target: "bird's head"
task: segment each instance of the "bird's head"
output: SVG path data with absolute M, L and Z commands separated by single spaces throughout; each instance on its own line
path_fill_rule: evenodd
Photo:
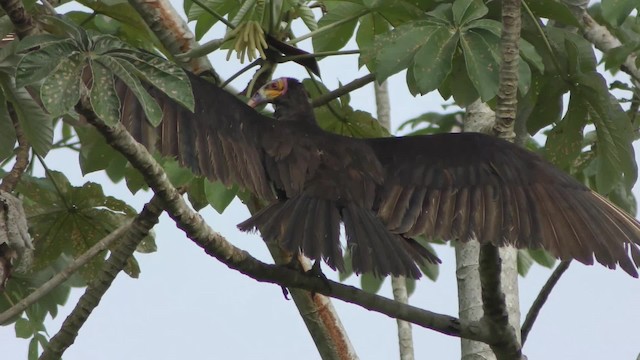
M 315 124 L 315 118 L 308 95 L 302 84 L 298 80 L 291 78 L 283 77 L 271 81 L 260 88 L 248 102 L 248 105 L 254 108 L 265 103 L 273 103 L 275 110 L 275 118 L 281 121 L 307 121 Z
M 256 91 L 252 98 L 247 103 L 253 108 L 265 103 L 273 103 L 277 105 L 278 101 L 288 97 L 289 97 L 295 93 L 297 88 L 303 89 L 303 88 L 299 81 L 295 79 L 286 77 L 282 77 L 273 80 L 267 83 Z

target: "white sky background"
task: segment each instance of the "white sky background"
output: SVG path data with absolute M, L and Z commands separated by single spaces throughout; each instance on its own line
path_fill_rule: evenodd
M 156 229 L 158 252 L 146 255 L 136 254 L 142 270 L 139 280 L 120 275 L 82 329 L 74 344 L 65 353 L 64 360 L 149 359 L 320 359 L 319 355 L 293 302 L 284 299 L 280 287 L 256 282 L 211 258 L 184 236 L 165 214 Z M 560 281 L 541 313 L 523 350 L 529 359 L 635 359 L 640 352 L 640 282 L 620 270 L 612 271 L 598 265 L 589 267 L 574 262 Z M 398 359 L 398 351 L 395 320 L 335 299 L 334 303 L 360 359 Z M 439 281 L 420 280 L 410 304 L 435 312 L 457 316 L 457 294 L 453 247 L 435 246 L 442 263 Z M 243 205 L 236 200 L 221 216 L 209 207 L 200 212 L 210 225 L 237 246 L 266 262 L 273 262 L 258 235 L 238 232 L 235 225 L 250 216 Z M 97 173 L 82 177 L 77 166 L 76 155 L 70 152 L 56 151 L 45 158 L 50 167 L 64 172 L 76 186 L 90 180 L 101 183 L 106 193 L 126 201 L 139 210 L 151 197 L 150 193 L 130 194 L 124 183 L 113 185 L 104 175 Z M 409 93 L 402 72 L 389 80 L 393 129 L 406 120 L 428 111 L 442 111 L 443 100 L 435 93 L 414 99 Z M 413 326 L 416 359 L 454 359 L 460 356 L 458 339 Z M 320 61 L 325 83 L 331 90 L 367 73 L 357 69 L 357 56 L 344 56 Z M 526 278 L 520 280 L 520 299 L 523 318 L 551 271 L 534 265 Z M 1 359 L 26 359 L 28 340 L 16 339 L 12 325 L 0 328 Z M 371 85 L 352 93 L 352 107 L 375 113 L 373 89 Z M 46 322 L 50 335 L 55 334 L 81 294 L 82 290 L 74 290 L 66 306 L 55 319 Z M 210 60 L 225 79 L 243 66 L 235 62 L 226 63 L 223 52 Z M 279 66 L 276 76 L 307 77 L 306 72 L 298 65 Z M 391 298 L 390 281 L 386 280 L 380 294 Z M 243 88 L 249 77 L 245 76 L 233 82 L 237 88 Z M 325 274 L 333 280 L 338 276 L 324 265 Z M 353 285 L 359 285 L 359 278 L 353 276 L 346 281 Z M 174 1 L 175 6 L 182 14 L 182 4 Z M 310 50 L 310 41 L 305 41 L 302 46 Z

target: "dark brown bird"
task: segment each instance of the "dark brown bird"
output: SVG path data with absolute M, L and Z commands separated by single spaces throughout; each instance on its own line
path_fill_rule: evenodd
M 465 241 L 472 239 L 501 246 L 508 244 L 521 248 L 543 248 L 562 260 L 574 259 L 592 265 L 594 259 L 610 268 L 620 267 L 635 278 L 640 264 L 640 223 L 599 195 L 548 163 L 539 156 L 503 140 L 477 133 L 445 134 L 425 136 L 355 139 L 328 133 L 318 127 L 305 90 L 297 80 L 286 78 L 274 80 L 260 89 L 250 103 L 272 102 L 275 107 L 275 119 L 259 114 L 225 91 L 202 79 L 190 76 L 197 105 L 193 114 L 156 91 L 151 91 L 165 111 L 162 125 L 154 133 L 139 120 L 145 117 L 136 102 L 124 102 L 123 120 L 134 136 L 148 146 L 156 146 L 163 154 L 173 156 L 197 173 L 229 185 L 235 182 L 271 204 L 238 226 L 243 230 L 259 229 L 266 241 L 277 241 L 284 248 L 293 252 L 300 251 L 312 259 L 324 259 L 331 268 L 343 269 L 342 251 L 339 241 L 340 222 L 344 223 L 349 251 L 355 272 L 371 272 L 377 275 L 403 275 L 416 278 L 421 275 L 415 263 L 439 261 L 411 238 L 418 235 Z

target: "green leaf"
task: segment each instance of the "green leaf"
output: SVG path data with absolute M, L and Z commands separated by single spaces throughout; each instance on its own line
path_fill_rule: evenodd
M 152 253 L 157 251 L 157 245 L 155 239 L 155 234 L 152 229 L 152 231 L 147 236 L 143 238 L 136 248 L 136 252 L 142 253 L 145 254 Z
M 460 41 L 462 46 L 467 71 L 470 79 L 479 94 L 481 99 L 485 102 L 491 99 L 497 94 L 499 65 L 496 58 L 499 39 L 492 34 L 485 32 L 470 30 L 463 34 Z
M 137 71 L 137 75 L 145 81 L 158 89 L 183 106 L 192 111 L 194 110 L 195 102 L 188 77 L 182 69 L 172 63 L 153 55 L 140 52 L 134 55 L 129 53 L 119 54 L 111 54 L 131 63 Z
M 26 319 L 24 318 L 20 318 L 16 321 L 15 326 L 15 332 L 17 337 L 21 338 L 26 339 L 30 338 L 33 334 L 34 332 L 30 322 Z
M 443 98 L 447 99 L 452 96 L 457 104 L 463 107 L 468 105 L 478 99 L 479 95 L 474 86 L 467 72 L 465 62 L 462 55 L 455 55 L 453 59 L 453 68 L 449 75 L 438 89 Z
M 339 278 L 340 282 L 343 282 L 353 274 L 352 261 L 351 256 L 349 250 L 347 250 L 347 251 L 344 255 L 343 259 L 345 268 L 344 271 L 339 273 Z
M 80 187 L 71 186 L 62 173 L 51 171 L 48 179 L 23 178 L 18 190 L 25 196 L 25 210 L 29 221 L 31 234 L 34 239 L 39 245 L 35 251 L 34 265 L 36 269 L 44 268 L 64 254 L 68 254 L 76 257 L 84 253 L 98 241 L 135 215 L 135 210 L 122 201 L 109 196 L 105 196 L 100 185 L 89 182 Z M 104 252 L 82 268 L 80 273 L 86 281 L 93 279 L 101 268 L 105 256 Z
M 188 186 L 187 191 L 188 198 L 194 210 L 198 211 L 200 210 L 209 204 L 206 197 L 204 187 L 204 183 L 209 181 L 202 177 L 195 177 Z
M 539 264 L 545 267 L 550 268 L 554 266 L 556 262 L 556 258 L 551 255 L 543 249 L 528 249 L 526 250 L 534 261 Z
M 16 78 L 15 82 L 17 88 L 40 81 L 56 70 L 61 61 L 77 53 L 78 49 L 74 43 L 69 39 L 53 42 L 46 46 L 34 51 L 27 53 L 20 61 L 16 70 Z
M 15 129 L 12 121 L 9 115 L 4 95 L 0 90 L 0 162 L 6 159 L 12 155 L 14 147 L 16 143 L 16 138 Z
M 563 99 L 564 94 L 568 91 L 567 85 L 563 82 L 559 83 L 555 77 L 551 76 L 538 76 L 534 78 L 534 83 L 531 90 L 527 94 L 524 99 L 519 105 L 520 109 L 526 103 L 529 109 L 529 114 L 526 118 L 527 130 L 530 134 L 534 134 L 550 124 L 559 122 L 562 116 L 564 104 Z M 521 112 L 519 108 L 519 116 L 525 116 L 526 112 Z
M 602 0 L 601 5 L 602 17 L 611 25 L 615 27 L 619 26 L 629 17 L 631 12 L 638 6 L 637 0 Z
M 366 9 L 362 5 L 348 2 L 338 2 L 334 3 L 327 3 L 327 12 L 318 22 L 319 29 L 333 24 L 340 21 L 353 17 L 354 19 L 338 26 L 328 31 L 320 33 L 312 38 L 314 52 L 336 51 L 344 47 L 352 36 L 358 21 L 356 17 L 359 14 L 364 15 Z
M 101 56 L 94 60 L 109 69 L 125 83 L 132 91 L 140 103 L 150 123 L 154 126 L 156 126 L 160 124 L 162 117 L 162 111 L 154 99 L 147 92 L 144 87 L 134 75 L 136 72 L 135 68 L 128 62 L 123 60 L 115 59 L 109 56 Z
M 554 127 L 549 133 L 545 147 L 546 156 L 548 160 L 560 168 L 568 171 L 580 152 L 582 148 L 583 132 L 584 127 L 588 118 L 588 110 L 584 103 L 573 94 L 569 103 L 568 110 L 561 122 Z
M 423 45 L 417 52 L 413 61 L 413 75 L 416 81 L 416 85 L 421 94 L 425 94 L 439 87 L 451 70 L 452 66 L 452 59 L 458 43 L 458 33 L 444 27 L 437 28 L 427 36 Z
M 28 352 L 28 359 L 30 360 L 34 360 L 38 359 L 38 345 L 39 345 L 38 341 L 34 336 L 29 343 Z
M 119 164 L 123 172 L 127 162 L 121 153 L 117 151 L 107 144 L 103 136 L 96 130 L 92 127 L 77 127 L 76 132 L 80 140 L 81 145 L 79 155 L 80 168 L 83 175 L 96 171 L 106 169 L 113 163 Z
M 417 50 L 426 42 L 430 40 L 431 36 L 441 28 L 432 22 L 422 21 L 413 23 L 401 26 L 389 32 L 377 37 L 372 48 L 366 50 L 363 56 L 363 61 L 368 64 L 369 69 L 375 71 L 376 79 L 380 82 L 384 81 L 390 76 L 408 67 L 415 55 Z
M 235 197 L 238 191 L 238 187 L 235 185 L 230 188 L 228 188 L 220 182 L 215 182 L 205 181 L 204 185 L 204 189 L 205 195 L 209 203 L 218 213 L 222 213 Z
M 557 21 L 565 25 L 568 25 L 574 27 L 580 27 L 580 23 L 566 5 L 560 1 L 556 0 L 537 0 L 533 1 L 527 1 L 527 4 L 536 17 L 544 18 Z
M 11 104 L 18 118 L 27 139 L 35 152 L 44 157 L 52 146 L 53 138 L 53 124 L 51 119 L 33 99 L 27 91 L 23 88 L 16 89 L 13 85 L 11 80 L 6 75 L 0 74 L 0 83 L 7 99 Z
M 356 35 L 356 42 L 360 49 L 365 49 L 373 46 L 376 34 L 377 35 L 383 34 L 389 30 L 389 23 L 380 15 L 376 13 L 371 13 L 361 17 Z M 359 60 L 363 60 L 361 56 Z
M 544 63 L 542 57 L 538 53 L 533 45 L 527 41 L 521 38 L 519 42 L 520 54 L 521 58 L 527 61 L 531 65 L 533 65 L 538 72 L 543 73 L 545 68 Z
M 488 8 L 479 0 L 455 0 L 452 6 L 452 10 L 454 19 L 454 24 L 459 27 L 463 26 L 474 20 L 481 18 L 488 13 Z
M 583 98 L 588 106 L 590 116 L 596 128 L 598 143 L 597 154 L 599 159 L 598 164 L 598 171 L 596 175 L 596 184 L 599 192 L 606 194 L 612 190 L 618 181 L 623 180 L 626 186 L 630 188 L 634 184 L 637 177 L 637 170 L 632 147 L 632 138 L 633 130 L 629 119 L 616 100 L 609 94 L 604 78 L 596 71 L 576 76 L 578 83 L 577 95 Z
M 533 260 L 532 258 L 526 250 L 519 249 L 517 252 L 517 267 L 518 273 L 519 275 L 525 277 L 528 272 L 533 264 Z
M 45 79 L 40 89 L 41 100 L 47 110 L 53 117 L 57 117 L 67 113 L 76 105 L 80 97 L 80 86 L 82 69 L 84 65 L 80 63 L 77 55 L 61 59 L 59 64 L 54 72 Z
M 179 165 L 177 161 L 173 159 L 168 159 L 162 162 L 163 167 L 168 178 L 175 187 L 179 187 L 183 186 L 192 181 L 194 177 L 193 173 L 188 169 Z
M 97 62 L 92 62 L 91 66 L 92 76 L 92 84 L 90 94 L 90 100 L 92 108 L 98 117 L 108 125 L 112 126 L 116 124 L 120 121 L 120 102 L 115 90 L 113 75 L 106 67 Z
M 620 46 L 609 50 L 604 54 L 605 68 L 607 70 L 615 69 L 619 69 L 626 60 L 628 56 L 637 51 L 640 50 L 640 39 L 635 41 L 631 41 Z
M 379 291 L 384 281 L 385 277 L 377 277 L 369 273 L 363 273 L 361 276 L 361 287 L 364 291 L 375 294 Z

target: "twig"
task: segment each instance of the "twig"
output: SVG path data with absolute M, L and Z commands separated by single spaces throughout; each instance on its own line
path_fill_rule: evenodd
M 343 95 L 352 91 L 360 88 L 374 81 L 376 77 L 372 74 L 368 74 L 363 77 L 355 80 L 336 89 L 330 92 L 317 97 L 311 100 L 312 107 L 318 107 L 324 105 L 337 98 Z
M 522 325 L 521 332 L 521 343 L 524 345 L 531 330 L 538 316 L 541 309 L 547 301 L 550 294 L 563 274 L 570 267 L 570 261 L 562 261 L 556 268 L 542 288 L 532 305 Z

